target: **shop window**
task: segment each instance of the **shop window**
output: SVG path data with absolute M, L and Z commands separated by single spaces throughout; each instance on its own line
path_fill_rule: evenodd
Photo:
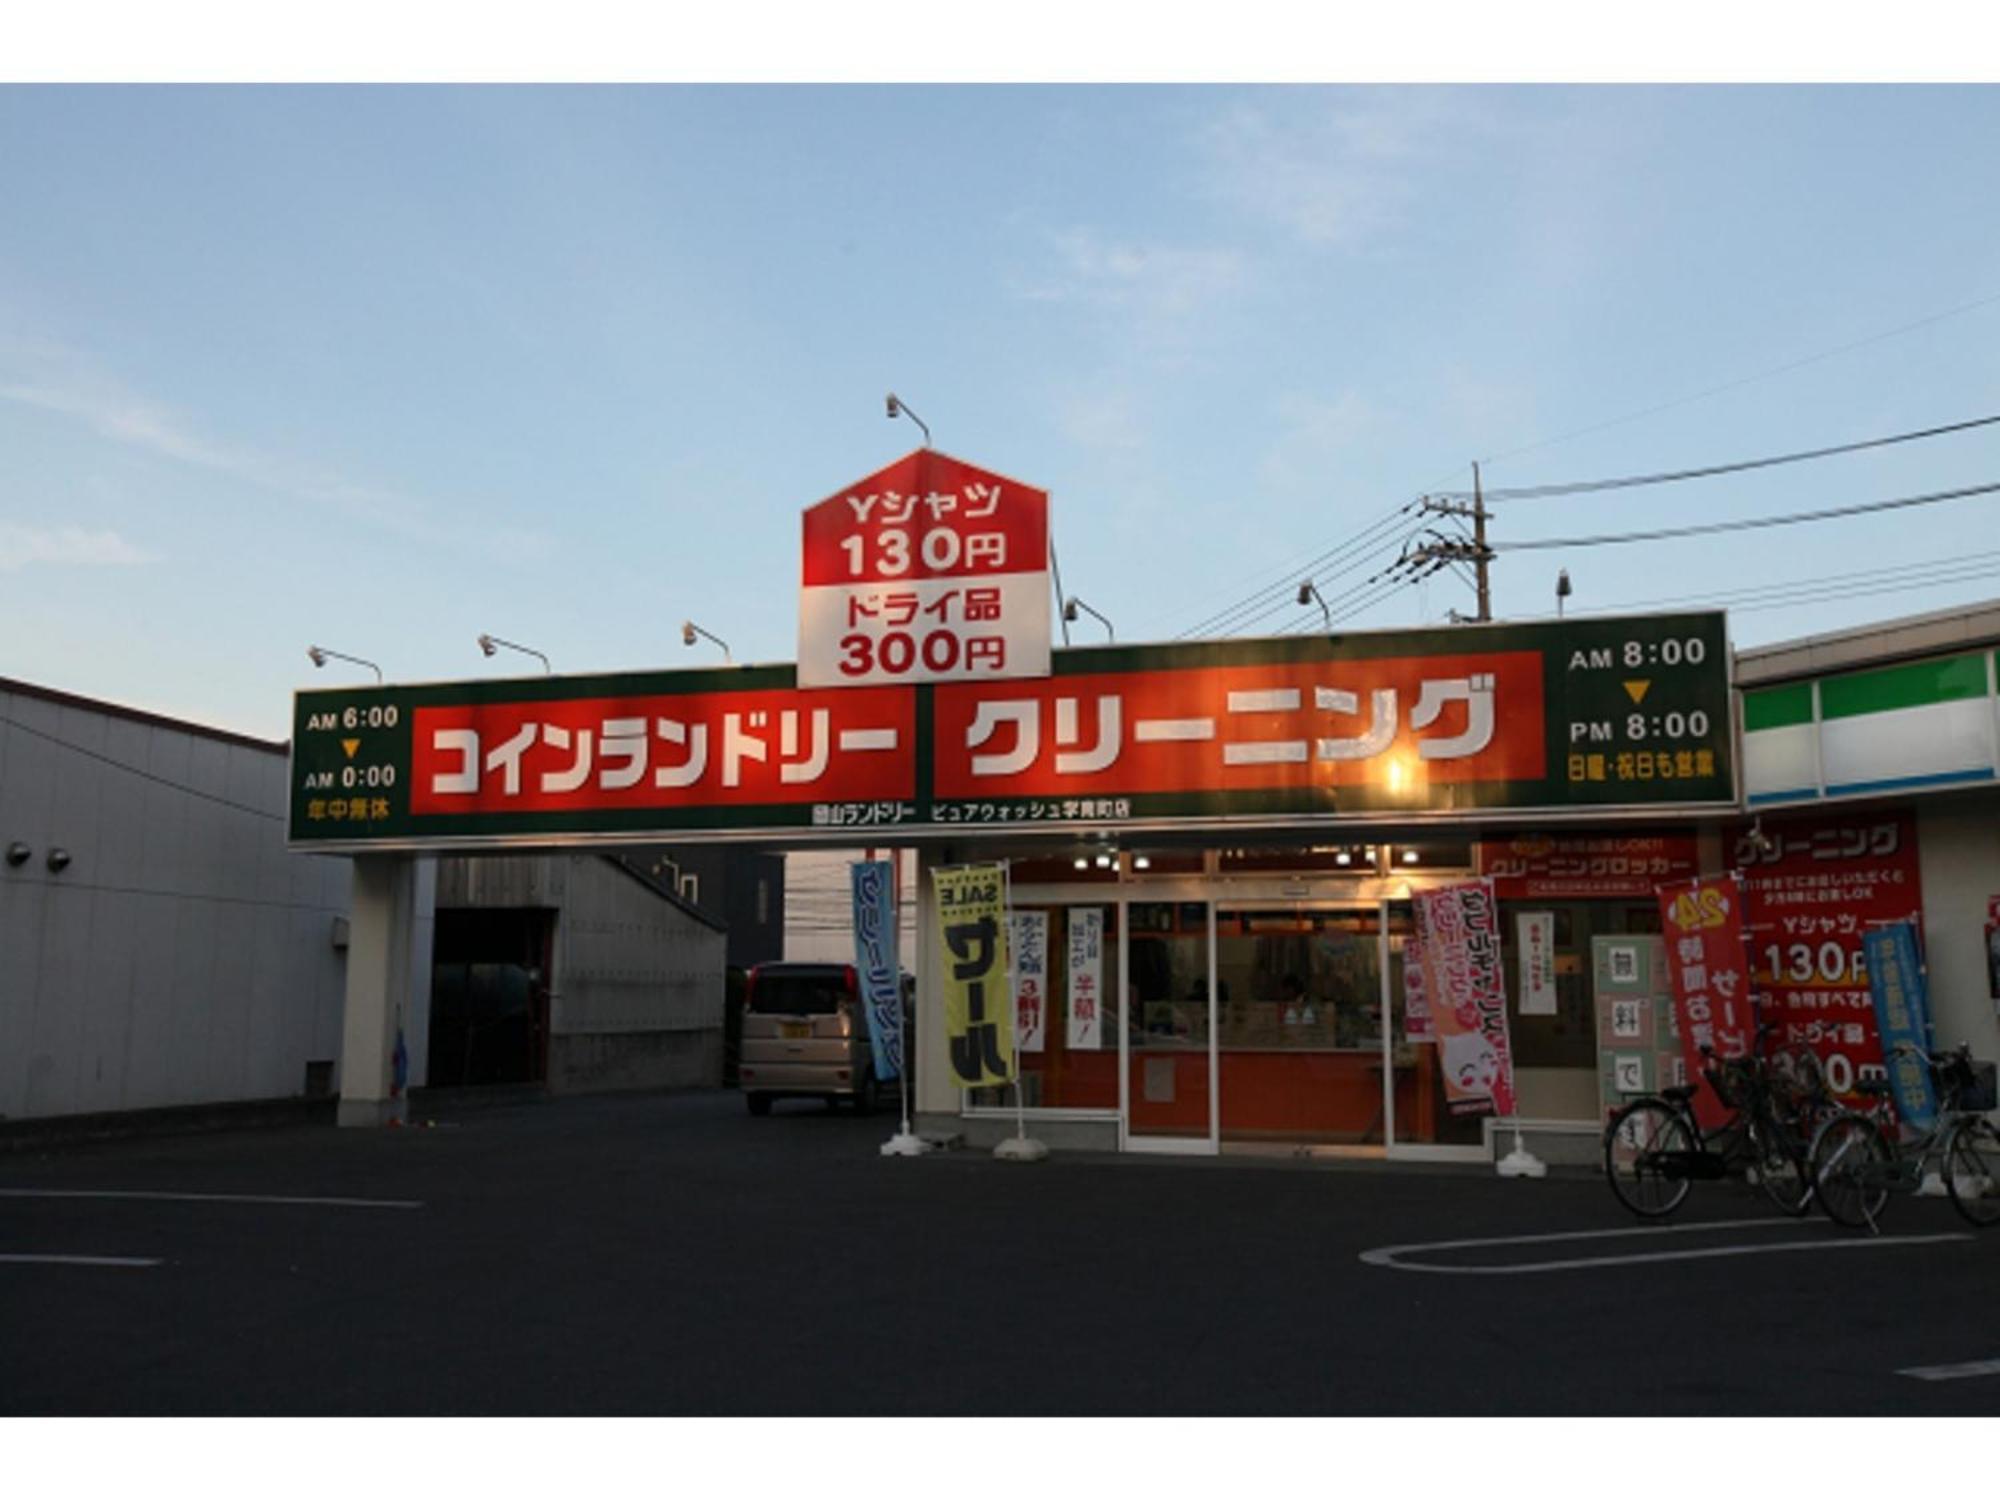
M 1219 914 L 1217 939 L 1218 1045 L 1222 1050 L 1345 1050 L 1379 1052 L 1381 979 L 1376 914 L 1300 913 L 1281 911 L 1232 911 Z
M 1120 997 L 1124 992 L 1119 971 L 1117 906 L 1109 900 L 1068 905 L 1018 905 L 1017 912 L 1042 912 L 1046 919 L 1046 948 L 1043 977 L 1044 1011 L 1040 1049 L 1019 1051 L 1021 1099 L 1026 1108 L 1116 1110 L 1118 1103 Z M 1097 1016 L 1093 1037 L 1078 1004 L 1078 991 L 1091 969 L 1082 951 L 1072 957 L 1072 945 L 1088 932 L 1091 923 L 1098 935 L 1095 981 Z M 1014 1086 L 970 1091 L 970 1103 L 979 1108 L 1012 1108 L 1015 1102 Z M 1026 882 L 1017 864 L 1014 878 Z
M 1375 874 L 1378 851 L 1373 843 L 1357 842 L 1352 844 L 1228 849 L 1221 852 L 1219 866 L 1222 873 L 1267 873 L 1317 872 L 1365 876 Z

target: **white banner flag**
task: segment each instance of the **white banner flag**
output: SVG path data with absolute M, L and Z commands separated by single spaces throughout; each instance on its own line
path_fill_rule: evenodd
M 1522 1015 L 1554 1015 L 1558 1013 L 1556 985 L 1553 966 L 1554 914 L 1550 912 L 1522 912 L 1517 914 L 1517 928 L 1519 959 L 1519 1010 Z
M 1102 1045 L 1102 1012 L 1101 979 L 1104 916 L 1101 908 L 1071 908 L 1068 912 L 1068 1004 L 1067 1047 L 1072 1050 L 1098 1050 Z
M 1046 1028 L 1047 943 L 1048 916 L 1043 911 L 1021 911 L 1013 914 L 1011 937 L 1015 966 L 1015 992 L 1018 1047 L 1023 1053 L 1044 1051 Z

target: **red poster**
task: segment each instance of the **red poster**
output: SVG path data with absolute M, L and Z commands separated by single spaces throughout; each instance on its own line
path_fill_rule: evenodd
M 1747 940 L 1756 988 L 1766 997 L 1766 1020 L 1775 1027 L 1774 1044 L 1809 1046 L 1820 1059 L 1830 1087 L 1853 1107 L 1870 1108 L 1875 1099 L 1853 1092 L 1862 1077 L 1887 1077 L 1863 954 L 1863 937 L 1872 926 L 1913 918 L 1921 925 L 1922 893 L 1914 816 L 1887 811 L 1761 820 L 1762 841 L 1752 838 L 1749 824 L 1736 829 L 1733 858 L 1746 884 Z
M 425 707 L 414 709 L 410 806 L 414 814 L 539 811 L 834 802 L 904 802 L 914 797 L 914 699 L 905 689 L 776 690 Z
M 1423 992 L 1438 1051 L 1448 1108 L 1455 1114 L 1495 1114 L 1508 1118 L 1516 1113 L 1515 1085 L 1500 955 L 1497 908 L 1490 882 L 1482 880 L 1414 894 L 1413 903 L 1421 912 Z
M 1715 1062 L 1749 1055 L 1756 1039 L 1749 964 L 1744 945 L 1742 888 L 1736 875 L 1693 879 L 1661 888 L 1658 895 L 1672 993 L 1688 1077 L 1698 1084 L 1694 1111 L 1703 1130 L 1716 1128 L 1730 1112 L 1703 1075 Z
M 1494 879 L 1497 895 L 1503 900 L 1622 898 L 1650 899 L 1659 885 L 1693 877 L 1699 869 L 1695 837 L 1690 833 L 1603 835 L 1536 834 L 1480 840 L 1476 846 L 1478 870 Z
M 936 796 L 940 799 L 981 799 L 1088 794 L 1370 787 L 1408 796 L 1411 805 L 1433 805 L 1428 788 L 1465 782 L 1539 779 L 1547 774 L 1541 655 L 1527 651 L 1118 673 L 1073 674 L 1009 687 L 947 684 L 935 689 Z

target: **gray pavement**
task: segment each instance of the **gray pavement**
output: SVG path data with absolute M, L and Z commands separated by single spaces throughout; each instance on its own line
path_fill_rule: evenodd
M 0 1413 L 713 1414 L 1991 1413 L 2000 1408 L 2000 1233 L 1973 1235 L 1941 1200 L 1896 1200 L 1874 1243 L 1815 1218 L 1781 1222 L 1740 1185 L 1701 1185 L 1672 1230 L 1640 1230 L 1587 1174 L 1513 1183 L 1476 1169 L 1064 1157 L 1026 1166 L 971 1153 L 886 1161 L 875 1150 L 894 1124 L 793 1104 L 754 1120 L 730 1094 L 451 1107 L 436 1127 L 349 1133 L 309 1127 L 75 1146 L 0 1157 Z

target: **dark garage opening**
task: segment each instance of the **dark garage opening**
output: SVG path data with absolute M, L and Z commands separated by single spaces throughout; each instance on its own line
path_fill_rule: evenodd
M 538 908 L 516 909 L 441 909 L 437 912 L 432 981 L 428 1084 L 432 1088 L 541 1083 L 547 1081 L 550 971 L 555 911 Z

